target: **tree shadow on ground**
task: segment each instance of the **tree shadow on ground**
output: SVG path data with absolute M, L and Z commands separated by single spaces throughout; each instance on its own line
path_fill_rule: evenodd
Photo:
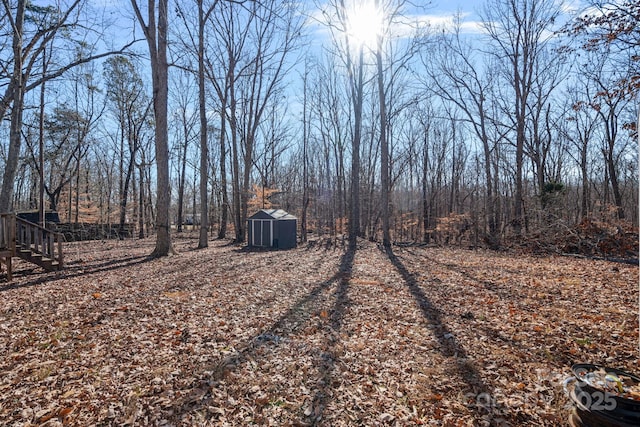
M 333 237 L 329 237 L 309 239 L 303 246 L 308 250 L 312 250 L 313 249 L 318 250 L 322 249 L 327 250 L 346 250 L 350 250 L 346 247 L 348 246 L 346 236 L 335 236 Z
M 328 316 L 328 336 L 324 350 L 319 353 L 316 362 L 320 378 L 318 382 L 320 385 L 311 402 L 311 411 L 299 416 L 307 418 L 304 425 L 314 425 L 322 419 L 322 415 L 330 399 L 336 360 L 334 349 L 343 323 L 344 315 L 351 302 L 347 296 L 355 252 L 355 248 L 348 248 L 342 256 L 337 272 L 330 278 L 316 285 L 309 293 L 294 304 L 268 328 L 262 330 L 239 346 L 237 350 L 211 365 L 205 367 L 199 375 L 194 376 L 195 386 L 188 395 L 176 402 L 169 410 L 172 419 L 181 420 L 186 414 L 199 412 L 214 403 L 211 391 L 217 384 L 242 365 L 260 357 L 260 349 L 267 344 L 276 343 L 293 335 L 309 321 L 314 312 L 314 305 L 324 291 L 337 284 L 332 308 Z
M 507 299 L 511 300 L 518 299 L 523 299 L 527 296 L 519 294 L 514 294 L 511 289 L 505 287 L 493 281 L 480 278 L 469 271 L 470 270 L 453 263 L 446 263 L 425 255 L 419 255 L 424 259 L 436 265 L 438 265 L 448 270 L 461 275 L 466 278 L 474 282 L 482 285 L 486 290 L 495 294 L 502 299 Z M 417 256 L 414 251 L 411 253 Z
M 327 405 L 330 400 L 335 381 L 335 368 L 336 362 L 339 356 L 336 351 L 336 346 L 340 339 L 340 334 L 343 324 L 345 313 L 352 303 L 348 296 L 349 287 L 355 254 L 355 246 L 350 246 L 343 256 L 340 267 L 340 275 L 338 285 L 334 294 L 334 303 L 329 318 L 327 329 L 325 333 L 326 340 L 324 348 L 317 359 L 316 363 L 318 367 L 320 375 L 319 387 L 313 397 L 309 410 L 307 411 L 310 424 L 315 425 L 321 421 Z
M 66 267 L 59 271 L 50 273 L 46 272 L 41 273 L 37 278 L 23 282 L 15 279 L 17 278 L 31 276 L 29 275 L 40 267 L 28 268 L 14 272 L 14 283 L 8 283 L 4 286 L 0 286 L 0 292 L 10 291 L 10 290 L 27 288 L 35 286 L 51 281 L 59 279 L 63 280 L 105 272 L 118 270 L 146 263 L 152 261 L 154 258 L 147 255 L 135 256 L 115 260 L 111 260 L 101 263 L 93 265 L 78 265 L 78 263 L 73 263 L 73 267 Z
M 491 405 L 486 405 L 487 402 L 492 401 L 493 391 L 482 379 L 481 375 L 468 356 L 467 352 L 447 326 L 443 320 L 443 314 L 441 309 L 433 304 L 418 283 L 415 274 L 409 271 L 398 256 L 394 254 L 391 247 L 382 249 L 402 278 L 425 318 L 433 327 L 432 331 L 439 344 L 439 349 L 443 356 L 452 359 L 455 363 L 455 370 L 449 373 L 453 382 L 457 377 L 464 382 L 470 391 L 466 394 L 467 406 L 476 411 L 480 415 L 490 415 L 496 409 Z

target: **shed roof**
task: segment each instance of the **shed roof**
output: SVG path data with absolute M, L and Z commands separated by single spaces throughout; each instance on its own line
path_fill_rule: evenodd
M 294 220 L 297 218 L 283 210 L 279 209 L 262 209 L 247 219 L 270 219 L 268 218 L 279 220 Z

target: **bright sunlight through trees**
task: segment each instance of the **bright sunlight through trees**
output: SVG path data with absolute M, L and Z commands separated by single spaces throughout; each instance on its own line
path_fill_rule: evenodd
M 347 27 L 350 35 L 357 43 L 362 45 L 371 49 L 375 48 L 378 35 L 382 32 L 383 18 L 383 12 L 379 6 L 374 2 L 370 0 L 354 1 L 348 13 L 348 18 Z

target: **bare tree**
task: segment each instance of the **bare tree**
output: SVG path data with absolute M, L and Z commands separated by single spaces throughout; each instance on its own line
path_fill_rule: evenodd
M 81 156 L 76 156 L 75 175 L 75 198 L 74 203 L 75 209 L 73 217 L 76 224 L 80 221 L 81 211 L 81 194 L 83 194 L 86 209 L 90 208 L 91 201 L 90 192 L 87 190 L 89 186 L 87 174 L 84 174 L 85 178 L 85 191 L 83 192 L 81 188 L 81 179 L 83 164 L 86 171 L 89 167 L 89 163 L 86 157 L 88 151 L 88 147 L 82 147 L 91 144 L 90 135 L 96 128 L 103 115 L 105 108 L 104 103 L 100 103 L 97 95 L 101 92 L 96 83 L 96 69 L 94 63 L 80 65 L 71 73 L 72 77 L 72 83 L 73 105 L 78 117 L 86 117 L 85 126 L 81 126 L 81 122 L 76 123 L 76 142 L 79 147 L 79 153 L 84 154 Z
M 551 154 L 555 145 L 559 145 L 559 139 L 555 138 L 555 129 L 556 115 L 552 105 L 554 93 L 565 77 L 568 70 L 566 66 L 566 57 L 558 50 L 542 50 L 540 56 L 540 61 L 534 64 L 535 68 L 530 100 L 528 104 L 528 115 L 530 119 L 527 129 L 527 137 L 525 141 L 525 153 L 531 160 L 538 194 L 542 196 L 546 184 L 557 181 L 551 172 L 549 163 Z M 544 202 L 545 197 L 540 197 L 540 202 Z
M 621 117 L 631 100 L 621 92 L 614 89 L 621 79 L 620 74 L 625 75 L 624 79 L 628 79 L 632 72 L 629 62 L 626 67 L 616 67 L 614 71 L 608 71 L 607 51 L 609 47 L 605 46 L 605 51 L 596 56 L 592 56 L 593 60 L 583 68 L 591 84 L 597 91 L 591 98 L 586 100 L 598 118 L 600 124 L 599 129 L 602 135 L 603 144 L 601 151 L 605 161 L 608 179 L 613 193 L 613 201 L 617 209 L 618 219 L 625 218 L 624 204 L 619 177 L 620 158 L 625 149 L 625 145 L 630 142 L 620 134 L 621 127 L 620 125 Z
M 172 96 L 174 108 L 172 116 L 175 119 L 172 127 L 175 131 L 174 146 L 176 159 L 177 175 L 177 191 L 178 195 L 177 206 L 177 216 L 176 220 L 178 233 L 182 233 L 185 220 L 184 212 L 185 204 L 185 194 L 187 182 L 187 160 L 191 147 L 198 137 L 197 132 L 198 130 L 196 126 L 200 116 L 193 111 L 193 106 L 196 102 L 198 95 L 194 90 L 198 88 L 194 86 L 193 75 L 185 70 L 179 70 L 173 78 L 174 82 Z
M 140 73 L 133 62 L 126 56 L 119 55 L 109 58 L 105 63 L 104 74 L 107 91 L 107 99 L 118 123 L 118 130 L 119 178 L 120 214 L 119 218 L 120 238 L 124 238 L 127 209 L 130 188 L 134 175 L 136 159 L 142 144 L 142 129 L 147 124 L 151 105 L 150 101 L 145 92 L 145 88 Z
M 0 194 L 0 212 L 10 210 L 13 196 L 13 190 L 20 153 L 24 95 L 45 82 L 59 77 L 72 68 L 122 51 L 127 47 L 116 51 L 93 53 L 91 49 L 86 49 L 79 56 L 76 50 L 70 60 L 49 68 L 46 74 L 33 78 L 33 71 L 46 48 L 62 34 L 66 36 L 73 35 L 76 28 L 82 28 L 86 37 L 93 27 L 89 17 L 83 16 L 80 12 L 84 5 L 83 0 L 73 0 L 56 5 L 39 8 L 32 8 L 27 0 L 17 0 L 14 5 L 8 0 L 3 0 L 2 5 L 5 19 L 12 31 L 12 71 L 6 83 L 4 92 L 0 97 L 0 122 L 11 105 L 9 147 Z M 11 66 L 8 62 L 5 67 Z M 81 24 L 81 19 L 86 19 Z
M 387 100 L 385 84 L 385 76 L 383 66 L 383 45 L 385 36 L 383 28 L 379 28 L 377 37 L 375 50 L 374 54 L 376 62 L 377 81 L 380 136 L 381 158 L 381 194 L 382 216 L 383 240 L 383 246 L 387 247 L 391 247 L 389 196 L 390 191 L 389 152 L 389 144 L 387 130 L 388 125 L 387 108 Z M 375 7 L 380 9 L 380 2 L 376 0 Z M 390 13 L 389 11 L 379 10 L 380 14 Z
M 43 144 L 43 154 L 47 162 L 45 166 L 47 170 L 42 172 L 45 180 L 43 188 L 49 199 L 49 208 L 57 211 L 62 193 L 74 177 L 75 157 L 83 157 L 87 150 L 87 146 L 80 141 L 76 141 L 77 133 L 88 130 L 89 122 L 87 118 L 82 116 L 76 111 L 65 106 L 61 106 L 54 109 L 52 116 L 44 119 L 43 127 L 47 144 Z M 34 169 L 40 173 L 39 149 L 37 149 L 39 137 L 28 130 L 25 137 Z M 67 204 L 67 208 L 71 208 L 72 204 Z
M 23 104 L 25 89 L 25 77 L 23 73 L 23 38 L 26 0 L 18 0 L 15 15 L 12 12 L 8 1 L 4 0 L 3 3 L 8 20 L 13 31 L 13 38 L 12 47 L 14 60 L 13 71 L 9 85 L 13 87 L 6 102 L 7 106 L 11 101 L 12 106 L 8 156 L 3 176 L 2 187 L 0 194 L 0 212 L 6 212 L 10 210 L 13 192 L 13 188 L 18 162 L 18 157 L 20 152 Z M 0 110 L 0 120 L 4 116 L 3 111 Z
M 520 235 L 525 224 L 523 173 L 527 121 L 529 120 L 529 107 L 530 98 L 536 82 L 536 70 L 543 66 L 545 47 L 550 40 L 550 33 L 560 13 L 559 3 L 553 0 L 489 0 L 485 5 L 483 15 L 483 25 L 489 36 L 494 48 L 492 52 L 497 61 L 502 62 L 504 66 L 504 77 L 512 90 L 512 97 L 505 99 L 505 116 L 513 118 L 507 126 L 515 131 L 514 141 L 515 149 L 515 191 L 513 203 L 513 228 L 516 235 Z
M 213 19 L 220 24 L 215 27 L 215 36 L 225 48 L 222 52 L 225 57 L 217 57 L 216 61 L 222 72 L 217 73 L 218 79 L 210 78 L 221 101 L 222 126 L 229 127 L 221 132 L 221 138 L 230 133 L 232 164 L 233 208 L 236 242 L 244 242 L 246 233 L 245 227 L 255 154 L 256 137 L 264 114 L 271 99 L 276 93 L 284 77 L 295 61 L 293 57 L 301 32 L 302 20 L 293 2 L 283 5 L 274 0 L 260 3 L 226 3 L 216 10 Z M 221 145 L 221 155 L 224 159 L 226 146 Z
M 381 164 L 381 196 L 383 239 L 383 246 L 391 246 L 390 221 L 392 213 L 390 205 L 392 157 L 390 153 L 392 148 L 393 122 L 392 118 L 396 116 L 413 101 L 414 97 L 410 97 L 409 102 L 403 102 L 399 86 L 403 85 L 402 76 L 420 47 L 424 34 L 423 28 L 410 24 L 405 16 L 405 9 L 409 6 L 409 2 L 402 0 L 376 0 L 374 4 L 380 19 L 374 52 L 376 68 L 379 121 Z M 407 34 L 408 29 L 412 32 Z
M 619 219 L 624 218 L 623 199 L 619 177 L 619 162 L 625 147 L 620 143 L 626 139 L 619 137 L 620 124 L 619 118 L 629 102 L 635 98 L 640 91 L 640 57 L 637 53 L 640 45 L 640 6 L 636 1 L 624 0 L 619 2 L 611 1 L 589 1 L 589 12 L 578 16 L 565 28 L 566 32 L 574 36 L 580 41 L 590 60 L 586 61 L 582 70 L 596 91 L 581 101 L 580 107 L 589 106 L 599 119 L 605 143 L 602 150 L 607 170 L 607 177 L 610 182 Z M 640 143 L 640 133 L 637 128 L 640 121 L 640 110 L 636 109 L 635 123 L 631 120 L 622 126 L 634 131 Z
M 445 101 L 454 105 L 461 112 L 463 121 L 468 124 L 481 143 L 484 160 L 483 165 L 485 184 L 485 208 L 488 227 L 486 239 L 492 248 L 499 246 L 500 238 L 499 233 L 500 227 L 498 201 L 496 196 L 497 190 L 494 186 L 493 165 L 496 151 L 495 144 L 489 130 L 490 122 L 492 87 L 496 83 L 494 65 L 486 59 L 484 65 L 482 53 L 461 35 L 461 20 L 457 16 L 451 34 L 443 33 L 436 37 L 433 50 L 423 52 L 421 57 L 429 76 L 429 80 L 424 82 L 425 86 Z
M 180 48 L 184 47 L 186 51 L 191 51 L 197 60 L 197 65 L 194 70 L 190 60 L 186 59 L 187 67 L 196 77 L 198 86 L 198 102 L 199 134 L 200 162 L 199 167 L 200 173 L 199 182 L 200 204 L 200 227 L 198 248 L 208 248 L 209 216 L 209 194 L 208 190 L 209 166 L 209 152 L 207 106 L 206 101 L 207 96 L 206 79 L 207 74 L 206 63 L 206 57 L 207 39 L 206 26 L 219 1 L 214 0 L 205 4 L 205 0 L 195 0 L 197 11 L 197 18 L 189 14 L 181 4 L 177 5 L 178 15 L 183 21 L 183 26 L 180 33 L 187 36 L 181 38 Z M 198 19 L 197 31 L 193 31 L 192 24 L 192 19 Z M 209 75 L 212 76 L 213 70 L 209 69 Z
M 302 116 L 302 127 L 303 131 L 302 140 L 302 198 L 301 221 L 301 242 L 307 242 L 308 234 L 308 224 L 307 217 L 310 200 L 309 189 L 309 166 L 308 168 L 309 154 L 310 122 L 309 117 L 309 99 L 308 95 L 309 89 L 309 59 L 305 60 L 305 66 L 302 77 L 303 79 L 302 83 L 303 87 L 302 102 L 303 107 Z
M 223 48 L 204 53 L 205 69 L 206 77 L 212 85 L 218 97 L 220 124 L 219 144 L 220 150 L 220 167 L 221 183 L 220 188 L 222 201 L 221 216 L 218 238 L 226 238 L 228 216 L 231 205 L 229 201 L 227 175 L 227 153 L 231 153 L 232 163 L 233 211 L 235 223 L 240 221 L 239 215 L 241 202 L 239 197 L 240 169 L 238 142 L 237 107 L 236 87 L 238 79 L 245 73 L 245 69 L 249 64 L 243 60 L 250 33 L 249 29 L 256 16 L 252 14 L 237 13 L 238 5 L 231 2 L 224 2 L 211 16 L 213 31 L 212 36 Z
M 315 206 L 318 230 L 328 227 L 330 234 L 342 233 L 349 203 L 350 193 L 347 189 L 347 156 L 352 128 L 352 117 L 350 113 L 352 109 L 341 70 L 335 62 L 335 56 L 331 55 L 326 58 L 326 63 L 320 60 L 316 61 L 311 74 L 310 95 L 310 124 L 311 142 L 315 139 L 318 149 L 311 152 L 311 165 L 315 165 L 315 173 L 316 195 Z
M 200 201 L 201 205 L 200 214 L 200 227 L 198 248 L 204 248 L 208 247 L 209 218 L 208 177 L 209 165 L 208 127 L 206 109 L 205 63 L 205 31 L 206 23 L 216 4 L 217 0 L 205 10 L 203 4 L 203 0 L 197 0 L 198 12 L 197 56 L 198 60 L 197 76 L 198 78 L 198 97 L 199 113 L 200 135 Z
M 155 122 L 155 143 L 157 178 L 156 246 L 151 256 L 166 256 L 175 253 L 171 241 L 169 207 L 170 209 L 168 146 L 168 118 L 167 114 L 168 102 L 168 72 L 167 49 L 168 19 L 168 0 L 158 0 L 157 9 L 155 0 L 147 0 L 147 20 L 145 21 L 139 6 L 137 0 L 131 0 L 138 21 L 143 31 L 148 44 L 151 64 L 153 93 L 153 102 Z
M 566 109 L 570 112 L 565 115 L 565 119 L 568 123 L 561 128 L 571 147 L 568 151 L 569 155 L 579 167 L 581 180 L 580 191 L 580 207 L 577 216 L 579 220 L 586 218 L 590 212 L 590 183 L 589 158 L 590 148 L 597 124 L 592 110 L 582 97 L 581 93 L 584 89 L 588 95 L 591 86 L 583 79 L 579 78 L 567 90 L 567 98 L 570 105 Z
M 353 110 L 351 145 L 350 207 L 349 218 L 349 240 L 351 247 L 356 244 L 357 237 L 361 235 L 360 218 L 361 207 L 360 202 L 360 154 L 362 139 L 362 124 L 365 85 L 365 47 L 363 43 L 354 42 L 349 26 L 351 7 L 343 0 L 333 0 L 327 3 L 327 9 L 322 11 L 327 19 L 325 23 L 331 31 L 334 44 L 336 48 L 336 53 L 341 59 L 347 72 L 350 98 L 350 103 Z

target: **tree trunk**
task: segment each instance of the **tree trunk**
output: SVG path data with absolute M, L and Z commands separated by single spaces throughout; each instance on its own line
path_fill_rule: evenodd
M 513 218 L 512 223 L 516 236 L 522 236 L 522 227 L 524 222 L 523 207 L 524 196 L 523 183 L 524 140 L 525 140 L 525 133 L 526 107 L 525 103 L 526 99 L 521 93 L 519 79 L 515 81 L 516 92 L 516 147 L 516 174 Z M 519 76 L 518 72 L 516 67 L 516 75 Z
M 39 130 L 39 155 L 38 159 L 39 177 L 39 199 L 38 203 L 39 211 L 39 222 L 42 227 L 46 226 L 45 190 L 44 171 L 45 163 L 44 146 L 45 130 L 44 132 L 45 112 L 45 83 L 41 84 L 40 99 Z M 43 65 L 42 72 L 45 76 L 47 67 L 46 54 L 46 49 L 43 52 Z
M 153 101 L 155 124 L 155 144 L 157 179 L 156 244 L 152 256 L 158 257 L 165 256 L 175 253 L 171 241 L 169 212 L 170 202 L 168 136 L 168 71 L 167 52 L 168 14 L 168 0 L 159 0 L 158 7 L 158 22 L 156 28 L 155 5 L 155 0 L 148 0 L 148 16 L 149 22 L 145 24 L 136 0 L 131 0 L 138 20 L 143 29 L 149 47 L 152 73 Z
M 485 203 L 486 209 L 486 214 L 488 222 L 488 233 L 487 237 L 488 243 L 491 248 L 497 249 L 500 244 L 496 203 L 496 199 L 494 191 L 492 172 L 491 150 L 489 144 L 488 137 L 483 137 L 484 163 L 484 168 L 486 184 L 486 199 Z
M 198 76 L 199 98 L 200 138 L 200 182 L 199 186 L 200 194 L 200 227 L 198 248 L 208 248 L 209 211 L 208 206 L 208 188 L 209 157 L 206 110 L 206 104 L 204 58 L 204 39 L 205 23 L 203 7 L 203 0 L 198 0 L 198 18 L 199 22 L 198 43 Z
M 185 119 L 183 120 L 184 128 L 184 138 L 185 136 L 184 144 L 181 149 L 181 153 L 179 168 L 180 166 L 180 176 L 178 186 L 178 209 L 177 228 L 177 232 L 181 233 L 183 231 L 184 215 L 184 195 L 186 183 L 186 163 L 188 139 L 188 127 Z
M 390 192 L 389 177 L 389 147 L 387 137 L 386 97 L 384 85 L 382 61 L 382 36 L 378 35 L 377 49 L 375 53 L 377 69 L 377 77 L 379 108 L 380 134 L 381 156 L 381 206 L 383 237 L 383 247 L 391 247 L 390 226 L 389 193 Z
M 239 244 L 245 241 L 246 233 L 245 225 L 248 214 L 248 202 L 250 187 L 251 170 L 253 163 L 253 149 L 255 142 L 255 135 L 253 131 L 249 131 L 249 134 L 244 136 L 245 141 L 243 163 L 243 177 L 240 192 L 241 209 L 240 212 L 239 224 L 241 225 L 236 236 L 236 240 Z
M 430 244 L 430 231 L 429 233 L 430 225 L 429 205 L 428 194 L 428 176 L 429 154 L 429 147 L 428 142 L 429 128 L 425 126 L 422 131 L 423 132 L 422 151 L 422 172 L 421 177 L 422 215 L 423 243 Z
M 231 109 L 230 113 L 229 122 L 231 128 L 232 162 L 232 176 L 233 198 L 235 234 L 235 242 L 239 243 L 243 241 L 244 231 L 244 226 L 241 221 L 241 189 L 239 165 L 238 140 L 238 135 L 236 115 L 236 105 L 234 85 L 231 83 L 230 90 L 230 105 Z
M 168 118 L 167 114 L 168 102 L 168 65 L 167 58 L 168 0 L 159 0 L 158 11 L 158 50 L 154 62 L 152 57 L 153 75 L 154 109 L 156 124 L 155 136 L 156 140 L 157 184 L 158 191 L 156 221 L 158 231 L 154 256 L 165 256 L 174 252 L 171 241 L 169 210 L 170 206 L 168 148 Z
M 226 141 L 226 127 L 227 121 L 225 112 L 221 111 L 221 118 L 220 143 L 220 154 L 221 194 L 222 198 L 221 209 L 220 227 L 218 233 L 218 239 L 223 239 L 226 237 L 229 209 L 229 202 L 226 161 L 227 152 Z M 223 104 L 223 108 L 226 108 L 226 100 Z
M 349 240 L 350 246 L 356 246 L 357 237 L 360 235 L 360 149 L 362 126 L 363 93 L 364 81 L 363 71 L 364 65 L 364 54 L 362 45 L 359 50 L 357 81 L 352 82 L 352 99 L 354 111 L 354 130 L 352 144 L 351 183 L 351 212 L 349 226 Z
M 119 230 L 118 232 L 120 240 L 124 238 L 125 230 L 126 214 L 126 210 L 128 199 L 129 188 L 134 171 L 133 156 L 129 163 L 124 180 L 123 187 L 121 195 L 120 203 L 119 226 Z M 132 152 L 132 156 L 134 155 Z
M 303 83 L 303 135 L 302 139 L 303 145 L 303 151 L 302 155 L 303 167 L 302 181 L 303 188 L 302 201 L 301 224 L 301 242 L 307 242 L 307 211 L 309 203 L 308 174 L 308 130 L 307 105 L 308 73 L 307 68 L 308 64 L 305 64 L 305 71 Z
M 9 146 L 8 155 L 3 176 L 2 187 L 0 194 L 0 213 L 10 211 L 12 207 L 13 191 L 20 151 L 24 96 L 26 83 L 23 79 L 23 30 L 25 6 L 25 0 L 18 0 L 16 8 L 16 17 L 13 23 L 13 46 L 14 66 L 12 80 L 14 86 L 9 137 Z
M 614 107 L 610 106 L 609 108 L 609 112 L 604 120 L 607 149 L 605 156 L 607 168 L 613 194 L 615 205 L 617 209 L 617 215 L 618 219 L 624 219 L 625 215 L 623 205 L 622 195 L 620 190 L 620 186 L 618 178 L 618 172 L 616 167 L 615 154 L 615 149 L 617 133 L 617 116 Z M 603 116 L 605 114 L 599 113 Z
M 83 137 L 84 132 L 79 120 L 79 116 L 77 116 L 78 120 L 76 125 L 77 141 L 77 152 L 75 172 L 75 185 L 76 191 L 74 203 L 74 223 L 77 225 L 79 221 L 80 207 L 79 208 L 80 200 L 80 170 L 82 154 L 82 147 L 81 147 L 84 136 Z M 78 113 L 78 81 L 75 79 L 75 89 L 74 93 L 75 109 Z M 42 86 L 44 87 L 44 82 Z
M 607 153 L 606 154 L 606 162 L 610 181 L 617 213 L 618 219 L 624 219 L 625 215 L 623 207 L 623 202 L 618 178 L 618 174 L 613 154 L 613 142 L 611 142 Z
M 144 220 L 146 215 L 145 208 L 145 202 L 144 179 L 144 175 L 143 166 L 141 165 L 139 169 L 139 214 L 138 218 L 139 236 L 138 234 L 139 239 L 143 239 L 145 237 L 144 228 Z M 141 162 L 143 164 L 145 163 Z

